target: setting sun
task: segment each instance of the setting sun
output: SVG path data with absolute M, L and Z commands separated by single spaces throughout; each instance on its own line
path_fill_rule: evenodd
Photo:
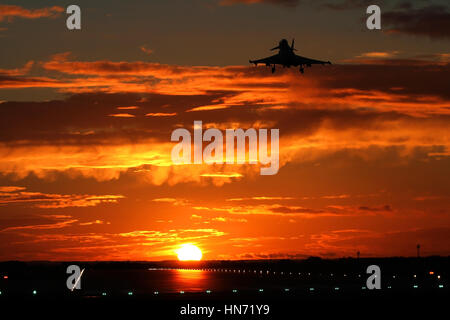
M 179 249 L 175 251 L 177 254 L 179 260 L 182 261 L 197 261 L 201 260 L 202 256 L 202 252 L 201 251 L 197 246 L 190 244 L 183 244 Z

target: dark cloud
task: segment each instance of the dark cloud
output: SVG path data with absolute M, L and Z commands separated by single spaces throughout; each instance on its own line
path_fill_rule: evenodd
M 447 85 L 450 81 L 450 65 L 430 61 L 420 66 L 413 60 L 382 60 L 380 64 L 365 64 L 335 65 L 326 72 L 319 68 L 310 68 L 306 78 L 285 70 L 280 70 L 281 77 L 290 81 L 281 83 L 278 77 L 261 83 L 256 80 L 268 73 L 265 69 L 241 68 L 236 71 L 242 79 L 248 78 L 248 85 L 235 86 L 232 90 L 220 90 L 190 95 L 164 93 L 104 93 L 100 92 L 73 94 L 65 99 L 39 102 L 3 102 L 0 109 L 0 142 L 28 141 L 86 145 L 107 141 L 111 143 L 120 140 L 136 141 L 147 138 L 166 141 L 174 127 L 182 123 L 186 126 L 192 125 L 194 120 L 202 119 L 203 123 L 230 123 L 237 122 L 249 127 L 257 122 L 272 123 L 282 130 L 285 136 L 293 133 L 305 136 L 313 133 L 325 122 L 330 126 L 339 130 L 349 128 L 377 128 L 381 123 L 398 120 L 417 121 L 406 114 L 409 108 L 402 108 L 405 113 L 389 108 L 393 104 L 424 104 L 424 97 L 430 97 L 430 104 L 434 104 L 436 100 L 446 101 L 450 99 L 450 93 Z M 290 102 L 284 102 L 286 108 L 282 111 L 269 108 L 278 106 L 276 101 L 268 103 L 258 97 L 258 93 L 269 86 L 289 90 L 297 97 Z M 45 82 L 45 86 L 58 86 L 58 80 L 29 79 L 21 77 L 0 76 L 0 82 L 14 82 L 33 87 L 36 83 Z M 235 104 L 227 108 L 211 111 L 185 112 L 196 107 L 208 105 L 225 105 L 229 99 Z M 123 113 L 118 107 L 126 108 L 133 105 L 139 108 L 125 110 L 134 118 L 117 118 L 108 115 Z M 449 121 L 442 113 L 421 122 Z M 370 109 L 358 103 L 385 104 L 381 109 Z M 148 114 L 177 114 L 170 117 L 148 117 Z M 346 100 L 351 108 L 337 108 L 335 103 L 345 104 Z M 254 90 L 255 94 L 236 99 L 239 95 Z M 316 88 L 320 88 L 320 96 L 310 96 Z M 436 108 L 432 111 L 439 114 L 440 110 Z M 353 99 L 362 94 L 364 98 Z M 217 73 L 222 73 L 222 69 L 217 69 Z
M 379 212 L 393 211 L 390 205 L 385 205 L 383 206 L 378 207 L 360 206 L 358 209 L 362 211 Z
M 450 12 L 447 6 L 435 5 L 423 7 L 423 8 L 384 12 L 382 14 L 382 24 L 389 27 L 388 32 L 391 33 L 397 33 L 421 36 L 426 36 L 433 39 L 450 39 Z
M 294 207 L 296 208 L 285 206 L 278 206 L 270 209 L 272 210 L 270 211 L 277 213 L 299 213 L 312 214 L 316 214 L 325 213 L 325 211 L 319 209 L 305 208 L 300 208 Z
M 325 122 L 332 128 L 339 130 L 354 128 L 376 129 L 383 123 L 391 121 L 404 121 L 415 122 L 414 118 L 390 110 L 385 111 L 349 109 L 340 110 L 323 108 L 315 109 L 313 105 L 292 107 L 282 112 L 276 109 L 260 111 L 260 106 L 250 103 L 244 107 L 210 111 L 184 112 L 193 106 L 209 104 L 221 97 L 227 96 L 231 93 L 212 93 L 199 96 L 178 96 L 151 94 L 145 96 L 149 100 L 141 103 L 142 95 L 134 94 L 120 94 L 90 93 L 73 95 L 64 100 L 37 102 L 4 102 L 0 109 L 0 142 L 9 143 L 19 142 L 23 146 L 38 143 L 42 144 L 87 145 L 107 142 L 108 144 L 134 142 L 149 138 L 167 142 L 173 129 L 181 123 L 188 128 L 197 120 L 202 120 L 205 127 L 209 123 L 241 123 L 244 128 L 258 122 L 275 122 L 276 127 L 283 131 L 284 136 L 295 134 L 303 136 L 311 135 Z M 108 116 L 118 112 L 117 106 L 139 105 L 139 109 L 127 110 L 136 117 L 130 118 L 120 118 Z M 147 117 L 146 113 L 173 112 L 178 114 L 171 117 Z M 436 122 L 441 116 L 420 119 L 422 124 Z
M 378 3 L 373 3 L 373 1 L 367 0 L 344 0 L 342 1 L 336 1 L 330 2 L 326 1 L 322 6 L 329 9 L 336 10 L 346 10 L 358 8 L 364 8 L 364 9 L 371 4 L 376 4 L 380 5 L 378 1 Z
M 285 6 L 289 7 L 293 7 L 297 6 L 300 2 L 300 0 L 221 0 L 220 3 L 222 5 L 226 5 L 241 4 L 239 3 L 246 4 L 267 3 L 269 4 Z
M 179 96 L 151 94 L 144 95 L 123 93 L 110 94 L 102 93 L 86 93 L 71 95 L 67 99 L 39 102 L 5 102 L 0 109 L 0 141 L 5 143 L 25 140 L 44 143 L 60 144 L 78 144 L 83 145 L 103 142 L 107 140 L 111 143 L 118 140 L 126 140 L 130 141 L 143 139 L 151 137 L 156 139 L 160 138 L 166 140 L 174 125 L 180 121 L 177 117 L 145 117 L 146 114 L 154 112 L 176 112 L 183 111 L 190 106 L 209 103 L 217 98 L 226 96 L 226 94 L 213 93 L 199 96 Z M 118 112 L 119 106 L 139 106 L 138 110 L 127 110 L 137 116 L 129 120 L 107 116 Z
M 353 65 L 335 66 L 333 70 L 333 77 L 318 73 L 317 75 L 322 86 L 326 88 L 352 88 L 366 91 L 375 90 L 390 93 L 396 92 L 391 88 L 402 88 L 398 93 L 407 94 L 410 101 L 425 95 L 433 95 L 446 99 L 450 99 L 450 92 L 447 84 L 450 83 L 450 64 L 438 64 L 431 61 L 421 61 L 406 59 L 398 60 L 394 59 L 384 60 L 379 59 L 377 64 L 366 64 L 362 63 Z M 314 73 L 318 71 L 310 70 Z

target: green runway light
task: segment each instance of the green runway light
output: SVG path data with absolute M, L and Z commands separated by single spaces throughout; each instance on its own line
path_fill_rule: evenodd
M 285 292 L 289 292 L 291 290 L 289 288 L 285 288 L 284 290 Z
M 154 291 L 154 294 L 157 295 L 160 293 L 158 291 Z
M 439 288 L 443 288 L 445 286 L 441 284 L 440 286 L 439 284 Z
M 33 295 L 36 295 L 38 293 L 36 292 L 38 291 L 34 290 L 32 291 Z
M 185 292 L 184 291 L 180 291 L 180 294 L 184 294 Z
M 313 288 L 309 288 L 309 291 L 314 291 L 316 289 Z
M 237 293 L 239 291 L 235 289 L 232 290 L 233 293 Z
M 133 294 L 133 292 L 131 291 L 127 293 L 129 294 L 127 295 L 132 296 Z
M 418 288 L 418 285 L 414 285 L 413 288 Z
M 263 292 L 264 290 L 263 289 L 259 289 L 259 292 Z
M 206 290 L 206 293 L 209 293 L 207 294 L 211 293 L 211 290 Z
M 102 296 L 106 296 L 107 295 L 105 291 L 104 293 L 103 291 Z
M 364 290 L 367 288 L 364 286 L 361 288 Z
M 335 291 L 339 290 L 339 287 L 335 287 L 334 290 L 337 290 Z

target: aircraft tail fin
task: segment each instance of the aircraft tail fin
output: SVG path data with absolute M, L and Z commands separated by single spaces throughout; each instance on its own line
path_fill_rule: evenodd
M 295 38 L 293 38 L 291 43 L 291 47 L 290 47 L 292 51 L 296 51 L 298 50 L 294 48 L 295 40 Z

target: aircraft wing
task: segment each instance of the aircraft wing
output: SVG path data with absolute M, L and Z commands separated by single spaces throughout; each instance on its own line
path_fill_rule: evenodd
M 321 64 L 331 64 L 331 62 L 329 61 L 322 61 L 308 58 L 296 55 L 295 58 L 296 65 L 304 65 Z
M 250 63 L 254 63 L 256 65 L 260 63 L 263 64 L 270 65 L 277 64 L 281 64 L 281 60 L 279 56 L 279 54 L 278 54 L 265 58 L 257 60 L 249 60 Z

